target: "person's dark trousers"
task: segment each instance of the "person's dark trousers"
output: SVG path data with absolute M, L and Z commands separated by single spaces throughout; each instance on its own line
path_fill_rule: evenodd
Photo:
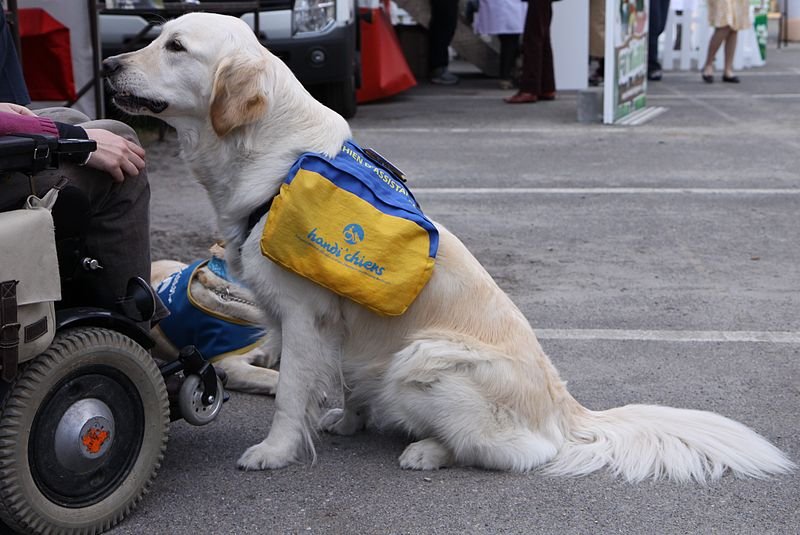
M 455 33 L 458 19 L 458 11 L 459 5 L 458 0 L 430 0 L 431 8 L 431 16 L 428 29 L 429 50 L 428 65 L 429 71 L 443 67 L 447 67 L 449 60 L 448 48 Z
M 550 1 L 533 0 L 528 2 L 528 6 L 523 37 L 523 65 L 519 88 L 521 92 L 531 93 L 538 96 L 550 94 L 556 92 L 553 59 L 550 36 L 550 28 L 552 17 L 552 6 Z
M 2 5 L 0 5 L 0 102 L 8 102 L 22 105 L 26 105 L 30 103 L 30 98 L 26 88 L 23 75 L 12 35 L 9 27 L 8 27 Z
M 670 0 L 651 0 L 649 8 L 648 48 L 648 73 L 652 73 L 656 71 L 660 71 L 662 67 L 658 59 L 658 41 L 659 37 L 665 28 L 669 10 Z
M 511 79 L 513 75 L 516 61 L 519 51 L 519 46 L 520 34 L 500 34 L 498 36 L 500 43 L 500 79 Z
M 117 183 L 107 174 L 87 166 L 83 167 L 63 162 L 58 169 L 41 172 L 33 177 L 35 193 L 40 196 L 44 194 L 63 178 L 67 178 L 70 184 L 77 187 L 89 198 L 89 226 L 86 233 L 86 247 L 92 257 L 98 259 L 103 269 L 93 273 L 93 278 L 97 283 L 91 285 L 95 295 L 87 296 L 87 305 L 112 307 L 117 298 L 125 295 L 128 280 L 132 277 L 139 276 L 150 282 L 151 265 L 149 225 L 149 210 L 150 188 L 145 168 L 138 176 L 128 177 L 121 183 Z M 79 112 L 66 108 L 48 108 L 36 112 L 56 121 L 71 124 L 77 124 L 85 129 L 96 128 L 108 130 L 138 144 L 138 139 L 133 129 L 121 122 L 110 120 L 91 120 Z M 14 175 L 1 185 L 3 196 L 9 198 L 23 198 L 31 193 L 29 181 L 22 175 Z M 163 318 L 167 313 L 163 304 L 157 301 L 156 319 Z

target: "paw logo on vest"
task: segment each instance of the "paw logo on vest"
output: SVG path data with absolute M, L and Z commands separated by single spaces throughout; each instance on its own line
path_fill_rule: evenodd
M 359 243 L 364 240 L 365 236 L 364 229 L 359 225 L 354 223 L 346 226 L 343 231 L 344 239 L 348 244 L 355 245 Z

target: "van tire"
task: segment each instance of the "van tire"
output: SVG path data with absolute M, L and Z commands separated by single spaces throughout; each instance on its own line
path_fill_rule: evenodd
M 356 88 L 355 74 L 344 80 L 318 85 L 312 93 L 324 104 L 338 113 L 346 119 L 350 119 L 354 117 L 357 111 Z

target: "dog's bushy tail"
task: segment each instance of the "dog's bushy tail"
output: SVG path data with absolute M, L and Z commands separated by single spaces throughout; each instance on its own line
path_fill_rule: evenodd
M 745 425 L 711 412 L 644 405 L 630 405 L 598 412 L 583 409 L 575 413 L 566 441 L 555 458 L 543 468 L 547 474 L 579 476 L 607 467 L 616 474 L 632 482 L 648 479 L 666 478 L 683 482 L 693 480 L 700 482 L 719 479 L 728 468 L 738 477 L 764 478 L 770 475 L 789 472 L 796 467 L 785 454 Z

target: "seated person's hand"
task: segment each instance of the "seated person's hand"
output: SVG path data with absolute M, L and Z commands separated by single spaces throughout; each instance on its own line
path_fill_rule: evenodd
M 109 173 L 113 178 L 115 182 L 123 182 L 126 176 L 138 176 L 140 171 L 145 167 L 145 150 L 138 145 L 109 131 L 101 129 L 85 129 L 89 139 L 95 140 L 97 144 L 97 149 L 91 156 L 86 165 L 93 168 Z
M 32 111 L 27 108 L 23 106 L 11 103 L 6 103 L 2 102 L 0 105 L 0 112 L 9 113 L 13 113 L 23 115 L 33 116 L 35 115 Z

